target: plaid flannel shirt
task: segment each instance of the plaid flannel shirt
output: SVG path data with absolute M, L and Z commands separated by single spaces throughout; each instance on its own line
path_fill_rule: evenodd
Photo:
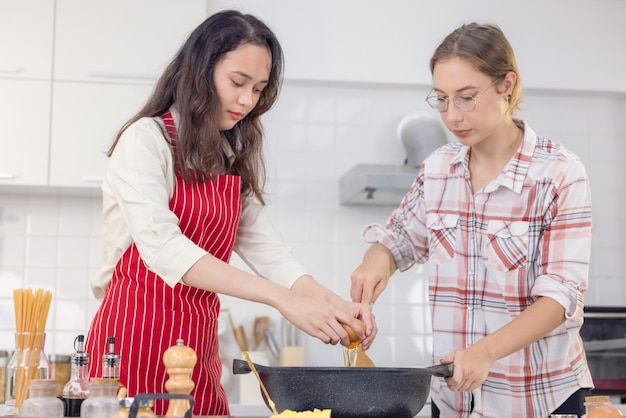
M 399 270 L 404 271 L 416 263 L 428 263 L 429 296 L 431 308 L 435 361 L 447 354 L 470 345 L 507 324 L 541 296 L 553 298 L 565 308 L 567 320 L 547 335 L 523 349 L 493 363 L 485 383 L 472 393 L 451 392 L 442 378 L 433 378 L 431 395 L 444 417 L 546 417 L 578 389 L 593 386 L 579 332 L 582 322 L 584 294 L 587 287 L 591 242 L 592 217 L 589 181 L 580 159 L 557 143 L 537 136 L 526 123 L 524 138 L 518 151 L 498 176 L 481 190 L 472 193 L 469 171 L 469 148 L 457 143 L 443 146 L 425 160 L 414 183 L 385 225 L 370 225 L 363 231 L 376 230 L 376 240 L 391 250 Z M 473 400 L 473 413 L 468 409 Z

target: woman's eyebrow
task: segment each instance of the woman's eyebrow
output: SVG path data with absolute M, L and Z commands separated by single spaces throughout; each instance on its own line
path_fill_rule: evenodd
M 252 80 L 252 77 L 248 74 L 242 71 L 236 70 L 234 70 L 231 72 L 239 75 L 249 80 Z M 268 80 L 260 80 L 259 83 L 267 84 L 270 81 Z
M 468 85 L 456 90 L 453 94 L 457 94 L 464 91 L 472 89 L 478 89 L 478 87 L 470 85 Z M 433 87 L 433 91 L 434 91 L 437 93 L 445 94 L 447 93 L 437 87 Z

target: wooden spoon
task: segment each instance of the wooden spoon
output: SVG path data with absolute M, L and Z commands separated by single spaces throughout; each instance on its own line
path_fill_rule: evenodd
M 359 346 L 355 349 L 357 350 L 356 357 L 355 366 L 358 367 L 375 367 L 375 363 L 372 360 L 365 352 L 361 350 L 361 348 L 360 343 Z
M 253 372 L 256 377 L 263 392 L 274 415 L 279 415 L 276 409 L 275 404 L 271 399 L 258 373 L 254 364 L 251 360 L 247 352 L 248 351 L 243 351 L 242 354 L 244 358 Z
M 236 326 L 235 325 L 229 310 L 225 309 L 222 311 L 226 311 L 228 316 L 228 321 L 235 340 L 241 352 L 248 350 L 248 343 L 245 331 L 242 325 Z
M 243 326 L 241 325 L 240 325 L 236 327 L 235 332 L 235 338 L 238 345 L 241 351 L 244 352 L 248 350 L 248 340 Z
M 361 345 L 359 344 L 353 348 L 343 347 L 344 361 L 344 366 L 349 367 L 375 367 L 375 363 L 371 359 L 365 352 L 361 350 Z
M 256 351 L 265 338 L 268 331 L 270 327 L 270 316 L 261 316 L 255 318 L 253 324 L 253 341 L 254 339 L 253 351 Z

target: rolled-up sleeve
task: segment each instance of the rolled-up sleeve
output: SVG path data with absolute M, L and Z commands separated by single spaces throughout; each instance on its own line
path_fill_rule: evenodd
M 592 235 L 592 211 L 590 185 L 582 163 L 576 159 L 568 163 L 562 171 L 553 206 L 548 214 L 547 227 L 539 244 L 541 251 L 537 265 L 538 271 L 537 278 L 532 290 L 533 296 L 545 296 L 553 298 L 565 308 L 567 318 L 581 316 L 584 302 L 584 294 L 587 289 Z
M 258 275 L 289 288 L 300 277 L 308 273 L 303 266 L 294 256 L 291 249 L 284 241 L 279 233 L 272 224 L 267 207 L 259 202 L 256 198 L 248 197 L 245 201 L 235 243 L 234 250 L 247 265 Z
M 407 193 L 403 198 L 398 208 L 394 210 L 384 226 L 377 224 L 367 225 L 362 231 L 362 238 L 369 243 L 377 242 L 387 247 L 393 256 L 398 270 L 405 271 L 409 269 L 416 263 L 425 263 L 428 259 L 428 233 L 426 225 L 423 220 L 425 219 L 423 200 L 423 172 L 421 171 Z

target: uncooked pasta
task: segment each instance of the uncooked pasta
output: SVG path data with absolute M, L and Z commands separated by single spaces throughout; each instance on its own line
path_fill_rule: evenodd
M 24 361 L 18 363 L 15 379 L 15 405 L 16 409 L 28 397 L 28 382 L 37 376 L 40 355 L 39 351 L 43 349 L 45 328 L 53 293 L 47 290 L 39 289 L 17 289 L 13 291 L 16 323 L 16 351 L 31 354 L 24 357 Z

